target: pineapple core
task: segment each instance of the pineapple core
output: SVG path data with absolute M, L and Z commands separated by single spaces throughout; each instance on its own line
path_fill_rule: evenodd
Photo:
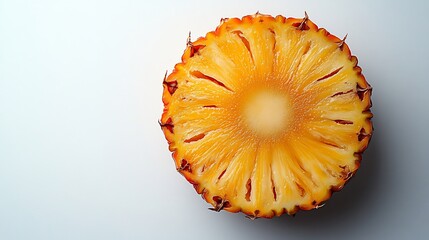
M 249 97 L 249 99 L 244 107 L 244 111 L 243 116 L 249 129 L 255 133 L 263 137 L 273 137 L 285 130 L 291 117 L 291 111 L 287 97 L 278 92 L 265 90 L 257 93 Z

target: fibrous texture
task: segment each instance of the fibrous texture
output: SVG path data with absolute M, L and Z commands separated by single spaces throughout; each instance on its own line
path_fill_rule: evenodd
M 357 58 L 352 55 L 346 43 L 315 24 L 306 17 L 301 19 L 280 16 L 274 17 L 257 13 L 241 18 L 223 19 L 216 30 L 193 42 L 189 41 L 181 62 L 176 65 L 173 72 L 165 77 L 163 97 L 164 109 L 160 123 L 173 155 L 177 169 L 213 207 L 217 211 L 243 212 L 252 218 L 278 216 L 284 213 L 293 214 L 300 209 L 307 210 L 317 208 L 331 196 L 332 192 L 340 190 L 359 168 L 362 153 L 367 148 L 372 132 L 370 101 L 371 89 L 357 65 Z

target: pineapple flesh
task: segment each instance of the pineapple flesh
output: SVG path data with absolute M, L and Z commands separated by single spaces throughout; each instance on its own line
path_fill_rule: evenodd
M 352 55 L 346 43 L 313 23 L 307 15 L 303 18 L 274 17 L 257 13 L 242 18 L 222 19 L 216 30 L 193 42 L 189 40 L 181 62 L 176 65 L 173 72 L 164 78 L 163 104 L 164 108 L 160 123 L 173 155 L 177 169 L 216 211 L 242 212 L 251 218 L 280 216 L 284 213 L 293 214 L 301 209 L 306 210 L 318 208 L 331 196 L 332 192 L 340 190 L 359 168 L 362 153 L 367 147 L 372 134 L 371 89 L 357 65 L 357 58 Z

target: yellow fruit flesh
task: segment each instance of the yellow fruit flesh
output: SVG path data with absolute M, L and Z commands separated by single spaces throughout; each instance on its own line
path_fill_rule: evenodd
M 176 65 L 175 71 L 166 78 L 163 98 L 165 107 L 161 122 L 179 171 L 186 177 L 216 210 L 241 211 L 254 217 L 270 217 L 284 213 L 294 213 L 299 209 L 313 209 L 330 197 L 332 189 L 340 189 L 359 167 L 360 153 L 366 148 L 372 131 L 370 105 L 370 88 L 361 74 L 355 57 L 351 56 L 347 46 L 334 37 L 307 20 L 288 19 L 257 14 L 239 19 L 226 20 L 213 32 L 189 45 L 180 64 Z M 303 21 L 309 29 L 303 30 L 295 25 Z

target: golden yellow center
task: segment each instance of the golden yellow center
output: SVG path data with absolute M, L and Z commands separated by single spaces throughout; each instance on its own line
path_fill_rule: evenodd
M 250 130 L 259 135 L 264 136 L 273 136 L 285 130 L 290 120 L 291 110 L 289 101 L 286 96 L 278 92 L 265 90 L 264 91 L 258 92 L 249 97 L 249 100 L 247 101 L 243 112 L 245 121 Z

